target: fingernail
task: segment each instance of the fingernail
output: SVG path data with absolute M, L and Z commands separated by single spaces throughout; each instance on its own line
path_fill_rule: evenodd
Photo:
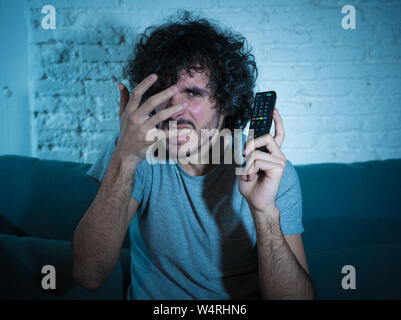
M 175 86 L 174 85 L 171 89 L 172 94 L 173 93 L 176 93 L 178 90 L 179 89 Z
M 189 105 L 187 103 L 183 103 L 180 105 L 180 109 L 184 109 Z
M 157 75 L 156 74 L 152 74 L 149 78 L 151 81 L 152 79 L 152 81 L 157 79 Z

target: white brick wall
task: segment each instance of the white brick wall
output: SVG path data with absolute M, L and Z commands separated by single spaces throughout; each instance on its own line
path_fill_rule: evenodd
M 258 90 L 276 90 L 278 95 L 277 106 L 283 116 L 286 133 L 283 150 L 287 157 L 295 164 L 326 162 L 348 162 L 401 158 L 401 2 L 396 0 L 379 1 L 281 0 L 268 1 L 258 0 L 239 1 L 231 0 L 167 0 L 107 0 L 88 1 L 68 0 L 35 0 L 28 2 L 28 17 L 30 62 L 31 106 L 33 134 L 33 155 L 42 158 L 88 162 L 93 162 L 118 125 L 118 82 L 122 79 L 122 65 L 131 52 L 136 36 L 148 26 L 163 21 L 163 18 L 181 8 L 191 9 L 205 16 L 218 20 L 246 36 L 254 51 L 259 69 Z M 57 30 L 42 30 L 41 25 L 41 7 L 48 4 L 54 5 L 57 15 Z M 344 30 L 341 26 L 341 7 L 350 3 L 356 7 L 356 30 Z

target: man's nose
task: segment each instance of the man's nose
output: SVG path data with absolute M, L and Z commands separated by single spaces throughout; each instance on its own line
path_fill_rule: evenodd
M 169 104 L 169 106 L 172 106 L 180 104 L 184 102 L 183 99 L 182 94 L 179 92 L 177 92 L 177 93 L 173 95 L 170 99 Z
M 183 95 L 179 92 L 172 97 L 170 99 L 168 106 L 171 107 L 176 105 L 181 104 L 185 102 Z M 177 120 L 183 116 L 185 112 L 185 109 L 177 113 L 172 116 L 171 117 L 172 120 Z

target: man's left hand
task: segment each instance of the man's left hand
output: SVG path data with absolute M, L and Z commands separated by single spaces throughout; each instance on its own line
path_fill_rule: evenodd
M 273 118 L 275 126 L 275 134 L 274 139 L 270 134 L 266 134 L 255 139 L 248 141 L 244 150 L 244 155 L 249 159 L 253 159 L 247 165 L 245 169 L 246 175 L 242 175 L 239 180 L 239 190 L 247 201 L 251 211 L 259 216 L 266 216 L 275 215 L 278 211 L 275 205 L 275 201 L 283 174 L 286 162 L 286 158 L 281 149 L 285 134 L 282 119 L 276 108 L 273 113 Z M 264 146 L 270 153 L 263 152 L 255 149 Z

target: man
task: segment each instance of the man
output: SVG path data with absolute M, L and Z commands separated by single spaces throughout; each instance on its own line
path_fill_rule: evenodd
M 88 173 L 101 183 L 97 195 L 76 228 L 73 241 L 74 265 L 73 275 L 75 280 L 87 289 L 97 289 L 110 274 L 119 256 L 124 238 L 128 229 L 131 243 L 131 283 L 128 293 L 128 299 L 309 299 L 315 296 L 313 283 L 310 277 L 302 241 L 302 200 L 299 182 L 295 169 L 280 150 L 284 137 L 283 124 L 278 111 L 274 111 L 275 137 L 268 134 L 247 142 L 244 153 L 255 160 L 246 167 L 247 175 L 235 175 L 235 165 L 192 162 L 183 161 L 189 150 L 184 148 L 190 132 L 200 137 L 202 129 L 241 128 L 249 118 L 255 80 L 256 66 L 252 55 L 244 49 L 244 37 L 221 29 L 204 19 L 193 19 L 186 13 L 182 20 L 147 29 L 136 46 L 134 59 L 129 63 L 128 73 L 133 90 L 130 97 L 126 87 L 120 84 L 120 131 L 100 159 Z M 150 164 L 145 157 L 154 141 L 148 137 L 150 133 L 161 130 L 167 133 L 168 151 L 176 156 L 176 162 Z M 264 145 L 270 154 L 255 149 Z M 171 120 L 176 121 L 177 126 L 170 126 Z M 200 141 L 194 148 L 199 151 Z

